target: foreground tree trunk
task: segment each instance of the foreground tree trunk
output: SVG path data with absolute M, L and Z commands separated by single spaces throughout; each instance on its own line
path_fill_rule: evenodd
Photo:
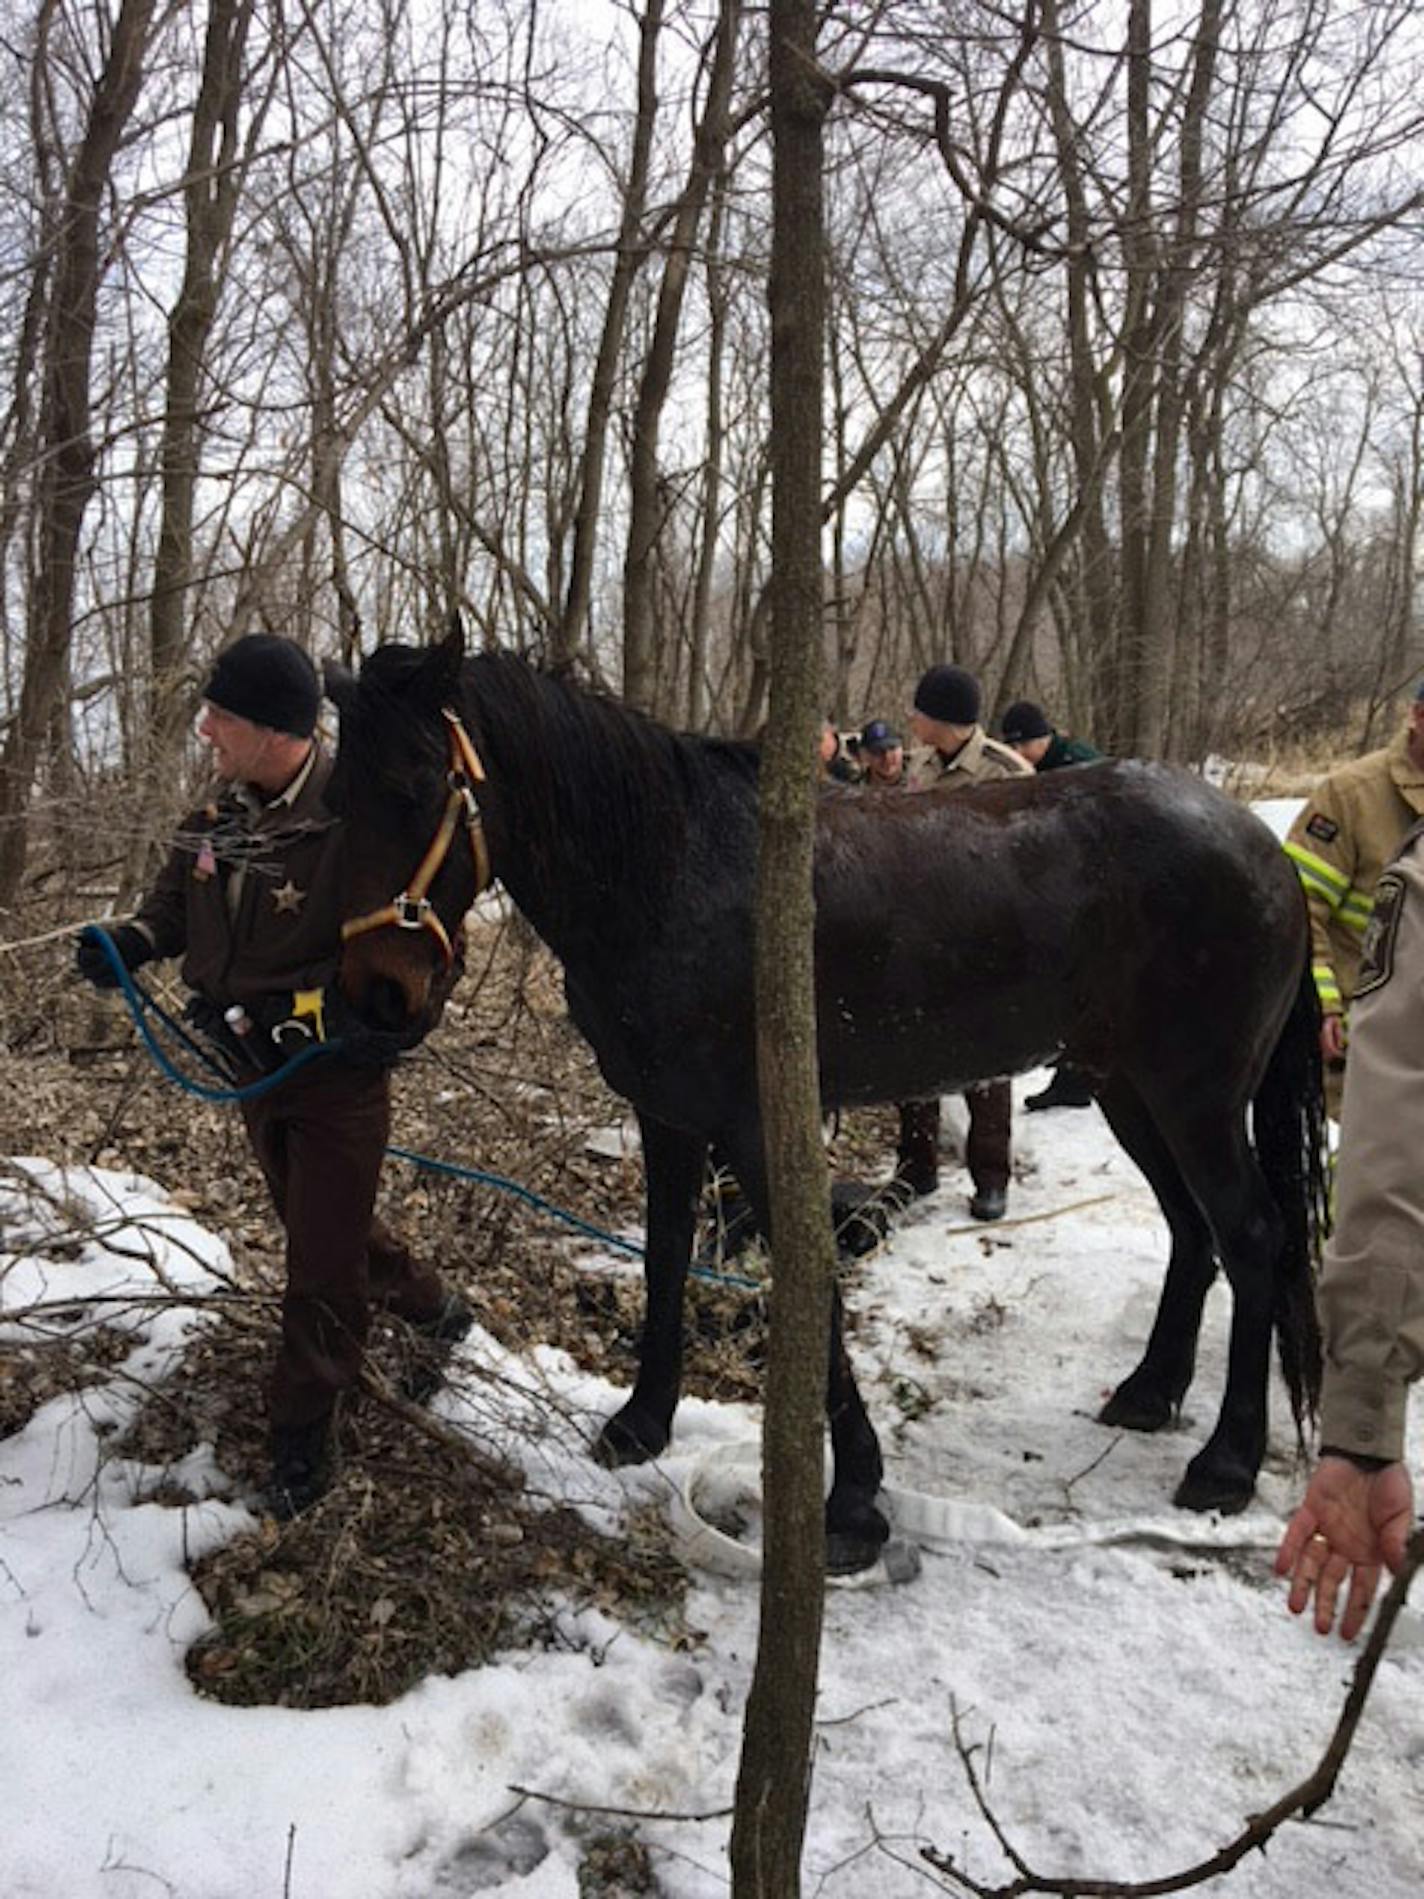
M 762 765 L 756 976 L 759 1068 L 771 1198 L 775 1265 L 764 1442 L 765 1550 L 757 1663 L 746 1712 L 731 1848 L 734 1899 L 787 1899 L 797 1893 L 810 1781 L 812 1725 L 819 1655 L 824 1567 L 822 1433 L 833 1250 L 820 1124 L 814 1001 L 812 868 L 815 810 L 814 761 L 820 702 L 822 587 L 820 548 L 824 286 L 822 144 L 827 95 L 815 67 L 815 0 L 773 0 L 770 12 L 774 222 L 770 292 L 773 533 L 770 723 Z

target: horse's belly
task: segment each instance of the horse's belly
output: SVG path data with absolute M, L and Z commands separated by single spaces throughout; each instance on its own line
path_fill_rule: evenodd
M 843 1013 L 837 1021 L 822 1020 L 820 1052 L 823 1096 L 828 1103 L 854 1105 L 919 1098 L 953 1091 L 978 1081 L 1021 1072 L 1053 1058 L 1063 1046 L 1063 1025 L 1040 997 L 1032 999 L 1005 998 L 980 1008 L 967 1021 L 960 1012 L 912 1011 L 855 1016 Z

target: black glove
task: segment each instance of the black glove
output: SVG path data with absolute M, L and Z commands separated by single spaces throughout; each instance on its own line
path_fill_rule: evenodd
M 96 988 L 106 990 L 118 988 L 119 979 L 96 929 L 86 928 L 76 940 L 76 966 L 79 974 Z M 109 932 L 112 943 L 126 969 L 132 970 L 152 958 L 153 950 L 146 933 L 134 924 L 124 922 Z

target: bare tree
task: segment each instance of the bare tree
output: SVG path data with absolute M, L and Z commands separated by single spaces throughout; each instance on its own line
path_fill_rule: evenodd
M 812 871 L 823 592 L 820 546 L 824 320 L 823 126 L 831 95 L 816 64 L 816 0 L 772 0 L 769 23 L 773 138 L 774 255 L 769 290 L 772 330 L 773 553 L 772 700 L 760 798 L 756 968 L 758 1067 L 776 1255 L 763 1453 L 766 1528 L 758 1657 L 746 1712 L 731 1848 L 735 1899 L 787 1899 L 800 1891 L 799 1870 L 810 1782 L 812 1721 L 819 1659 L 824 1559 L 822 1441 L 834 1252 L 821 1141 L 814 996 Z
M 27 859 L 28 833 L 25 815 L 35 769 L 66 684 L 77 556 L 84 516 L 95 491 L 90 380 L 101 262 L 99 240 L 101 209 L 109 175 L 140 91 L 153 23 L 154 0 L 121 0 L 85 110 L 84 130 L 66 170 L 55 242 L 54 284 L 43 351 L 42 394 L 36 442 L 40 463 L 36 508 L 38 551 L 29 607 L 20 700 L 0 754 L 0 910 L 13 905 Z M 56 6 L 47 0 L 41 8 L 41 44 Z

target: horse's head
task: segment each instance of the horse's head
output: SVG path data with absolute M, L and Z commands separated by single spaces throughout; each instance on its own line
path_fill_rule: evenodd
M 458 971 L 460 931 L 465 912 L 491 878 L 475 795 L 483 770 L 459 716 L 459 683 L 464 641 L 457 626 L 440 645 L 424 649 L 393 645 L 379 648 L 364 662 L 359 678 L 332 664 L 326 668 L 327 691 L 340 712 L 340 743 L 326 799 L 345 828 L 345 911 L 339 985 L 347 1003 L 367 1026 L 415 1042 L 434 1025 Z

